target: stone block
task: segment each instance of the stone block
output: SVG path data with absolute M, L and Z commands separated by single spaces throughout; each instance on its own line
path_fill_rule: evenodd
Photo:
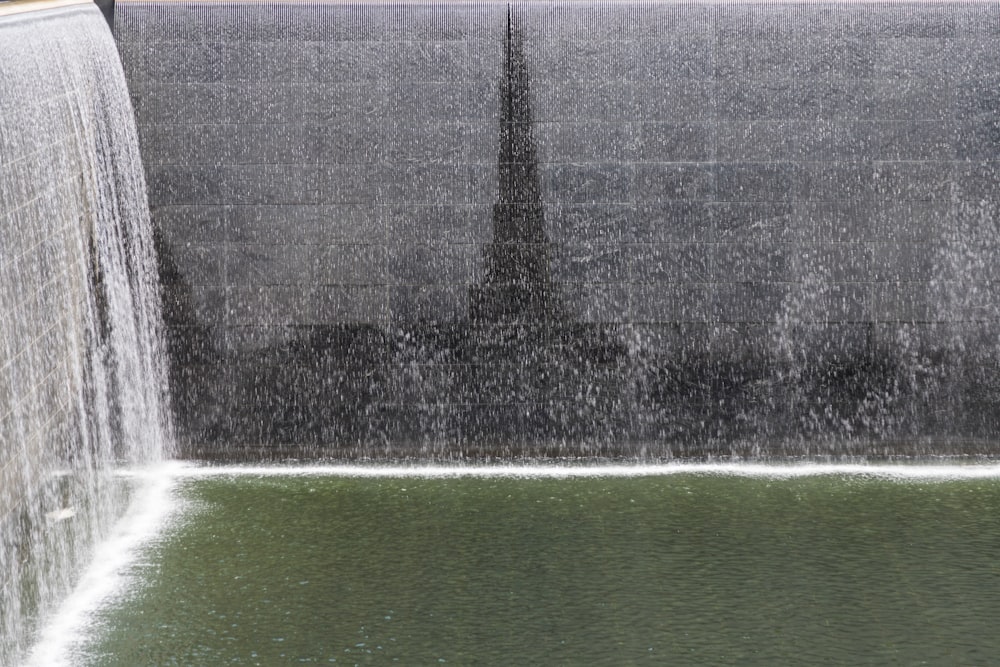
M 580 204 L 565 203 L 553 205 L 546 208 L 545 217 L 550 240 L 558 244 L 577 244 L 588 241 L 596 244 L 617 243 L 635 240 L 636 218 L 635 206 L 630 203 Z
M 886 78 L 903 79 L 915 77 L 926 79 L 946 79 L 955 61 L 956 47 L 954 40 L 941 37 L 926 37 L 901 36 L 895 37 L 877 38 L 876 45 L 875 78 Z
M 490 223 L 490 212 L 465 205 L 445 205 L 421 204 L 417 205 L 397 204 L 385 206 L 381 206 L 374 210 L 373 214 L 378 220 L 387 238 L 401 244 L 438 242 L 445 243 L 466 243 L 478 240 L 473 233 L 475 219 L 482 218 L 488 227 Z
M 471 80 L 441 82 L 409 81 L 385 84 L 377 100 L 372 100 L 373 107 L 370 111 L 376 115 L 394 119 L 408 118 L 417 119 L 422 123 L 429 121 L 439 121 L 456 122 L 476 117 L 479 108 L 472 95 L 474 89 Z
M 542 195 L 544 200 L 574 203 L 601 202 L 615 202 L 627 199 L 632 184 L 633 170 L 629 164 L 557 164 L 539 165 Z
M 399 64 L 400 78 L 405 81 L 424 82 L 448 82 L 469 80 L 469 62 L 467 50 L 464 43 L 449 41 L 401 41 L 393 50 L 394 58 Z
M 824 296 L 825 321 L 833 323 L 850 323 L 865 322 L 871 320 L 874 305 L 872 301 L 872 285 L 868 283 L 832 283 L 826 288 Z
M 164 124 L 144 125 L 140 131 L 142 150 L 150 154 L 148 164 L 193 166 L 198 165 L 217 165 L 236 162 L 239 158 L 239 151 L 247 144 L 247 136 L 243 128 L 233 125 L 182 123 L 184 124 Z
M 873 41 L 855 36 L 844 36 L 835 28 L 828 30 L 817 30 L 811 15 L 809 30 L 805 33 L 797 31 L 793 47 L 794 58 L 790 68 L 790 76 L 797 78 L 819 79 L 840 78 L 856 80 L 870 79 L 874 76 L 877 53 L 876 45 Z
M 384 171 L 373 166 L 358 164 L 339 165 L 330 163 L 319 167 L 319 192 L 318 202 L 325 205 L 342 205 L 347 204 L 373 206 L 378 198 L 381 180 L 388 176 Z
M 588 243 L 584 245 L 563 245 L 558 248 L 552 265 L 552 278 L 559 283 L 629 283 L 629 263 L 627 247 L 619 244 L 603 245 Z
M 665 164 L 643 164 L 635 166 L 635 182 L 634 199 L 638 202 L 660 202 L 676 200 L 711 200 L 716 198 L 716 171 L 710 165 L 698 163 L 667 163 Z
M 827 78 L 803 78 L 795 79 L 791 89 L 799 101 L 793 108 L 799 110 L 798 119 L 820 118 L 828 120 L 855 120 L 865 115 L 871 92 L 867 80 L 859 80 L 846 75 Z
M 299 124 L 310 122 L 324 122 L 320 116 L 321 100 L 326 103 L 325 88 L 310 82 L 280 80 L 227 80 L 224 84 L 224 107 L 208 113 L 190 113 L 193 118 L 220 118 L 221 122 L 243 125 L 268 125 L 280 123 Z M 356 95 L 350 98 L 356 105 L 358 99 Z M 329 107 L 323 106 L 325 112 Z
M 185 243 L 221 243 L 227 239 L 224 206 L 180 206 L 163 206 L 152 211 L 152 217 L 155 227 L 160 230 L 167 239 Z
M 717 321 L 723 323 L 756 323 L 773 321 L 780 311 L 785 289 L 783 285 L 775 283 L 746 283 L 729 282 L 716 284 L 712 290 L 711 295 L 714 301 L 714 315 Z
M 319 68 L 319 48 L 317 43 L 305 41 L 250 41 L 240 40 L 219 43 L 217 49 L 222 51 L 218 62 L 222 67 L 221 77 L 229 82 L 246 81 L 280 83 L 300 83 L 315 82 Z
M 906 242 L 932 242 L 940 237 L 942 232 L 952 227 L 955 223 L 955 214 L 949 201 L 895 201 L 887 200 L 873 203 L 864 234 L 858 234 L 859 238 L 863 236 L 871 240 Z
M 728 162 L 761 162 L 790 159 L 800 148 L 801 133 L 792 125 L 795 121 L 775 120 L 741 121 L 728 120 L 718 122 L 714 127 L 716 131 L 716 156 L 718 160 Z M 810 129 L 815 124 L 809 123 Z
M 230 326 L 287 326 L 310 321 L 312 303 L 309 290 L 300 287 L 252 284 L 252 285 L 230 287 L 225 290 L 226 302 L 226 324 Z
M 366 117 L 375 115 L 377 110 L 381 110 L 381 93 L 375 84 L 348 81 L 344 82 L 337 82 L 320 82 L 312 86 L 315 109 L 315 118 L 318 123 L 331 125 L 360 123 Z
M 689 283 L 708 282 L 712 280 L 712 259 L 716 249 L 712 244 L 698 243 L 658 243 L 656 244 L 638 244 L 626 247 L 629 260 L 629 274 L 633 283 Z
M 468 295 L 463 285 L 445 284 L 418 284 L 414 285 L 394 285 L 388 289 L 388 308 L 391 321 L 401 323 L 460 322 L 467 318 L 467 305 Z
M 535 103 L 533 111 L 535 120 L 540 122 L 551 121 L 626 121 L 636 118 L 644 99 L 643 94 L 648 87 L 642 84 L 634 84 L 630 82 L 606 80 L 601 81 L 585 80 L 563 82 L 557 85 L 542 87 L 533 92 Z M 684 91 L 677 91 L 672 96 L 680 96 Z
M 226 201 L 223 182 L 224 176 L 219 169 L 206 166 L 188 165 L 166 165 L 160 166 L 149 164 L 147 168 L 147 184 L 150 206 L 155 207 L 174 205 L 221 205 Z
M 319 247 L 317 252 L 316 285 L 385 285 L 390 281 L 389 266 L 390 255 L 387 246 L 380 244 L 367 244 L 363 245 L 332 245 Z
M 314 244 L 320 241 L 320 228 L 323 224 L 325 212 L 324 207 L 308 204 L 260 204 L 256 205 L 227 205 L 224 210 L 224 223 L 227 240 L 234 244 Z
M 234 205 L 298 205 L 319 203 L 322 196 L 322 189 L 327 172 L 314 165 L 302 164 L 253 164 L 242 166 L 228 166 L 220 169 L 222 182 L 222 196 L 225 202 Z
M 623 78 L 622 62 L 612 57 L 615 52 L 613 43 L 606 42 L 595 36 L 583 39 L 575 37 L 567 38 L 549 35 L 546 39 L 525 44 L 526 57 L 534 64 L 533 68 L 537 73 L 532 77 L 539 87 L 543 87 L 571 81 L 580 82 L 606 80 L 610 78 Z M 631 59 L 626 56 L 625 63 Z
M 716 239 L 716 233 L 713 208 L 716 204 L 712 202 L 677 200 L 655 202 L 638 202 L 625 228 L 627 235 L 623 235 L 623 241 L 636 243 L 651 242 L 683 242 L 712 241 Z
M 632 321 L 641 324 L 659 323 L 706 323 L 718 321 L 714 287 L 706 285 L 662 284 L 636 285 L 631 295 L 632 305 Z
M 637 129 L 633 124 L 613 121 L 571 122 L 567 121 L 539 123 L 534 126 L 533 131 L 536 141 L 538 158 L 541 163 L 612 163 L 631 160 L 634 155 L 639 141 Z
M 222 286 L 226 284 L 226 274 L 225 269 L 227 261 L 228 249 L 224 244 L 199 245 L 188 243 L 173 244 L 170 253 L 173 261 L 184 281 L 190 286 Z
M 321 245 L 358 244 L 371 244 L 383 242 L 386 238 L 388 223 L 380 211 L 370 206 L 359 204 L 346 204 L 342 205 L 324 205 L 315 208 L 316 222 L 316 242 Z M 399 238 L 394 235 L 390 238 Z
M 739 242 L 737 243 L 721 243 L 710 246 L 710 257 L 707 275 L 712 282 L 757 283 L 781 282 L 788 279 L 787 258 L 788 244 L 760 242 Z
M 637 81 L 647 82 L 651 85 L 671 86 L 678 80 L 688 79 L 705 81 L 714 77 L 717 57 L 711 33 L 704 25 L 700 30 L 696 29 L 691 32 L 679 30 L 670 32 L 657 39 L 639 39 L 632 43 L 635 63 L 635 69 L 625 75 Z
M 955 133 L 950 123 L 939 121 L 875 121 L 871 122 L 860 122 L 855 126 L 856 136 L 861 138 L 865 157 L 875 160 L 952 160 L 955 156 Z
M 795 57 L 790 31 L 783 29 L 776 29 L 774 34 L 761 34 L 749 39 L 741 32 L 731 34 L 727 32 L 717 32 L 718 38 L 715 45 L 714 74 L 717 79 L 725 81 L 743 81 L 757 79 L 780 79 L 792 76 Z
M 964 122 L 956 128 L 956 135 L 955 158 L 959 160 L 977 161 L 981 160 L 1000 161 L 1000 117 L 993 116 Z
M 310 140 L 313 144 L 318 162 L 323 165 L 343 165 L 368 164 L 376 162 L 383 158 L 383 152 L 391 148 L 384 148 L 387 137 L 383 140 L 383 131 L 374 127 L 370 124 L 353 119 L 346 119 L 341 122 L 327 123 L 311 129 L 313 133 Z
M 898 79 L 875 79 L 867 82 L 869 94 L 868 101 L 864 106 L 862 118 L 876 120 L 939 121 L 948 121 L 952 118 L 954 95 L 951 82 L 945 77 L 910 77 Z
M 411 120 L 406 122 L 390 121 L 370 133 L 375 137 L 378 158 L 387 163 L 435 163 L 453 165 L 461 164 L 469 160 L 468 150 L 470 129 L 462 123 L 451 121 L 415 121 Z M 355 146 L 354 151 L 355 155 L 365 155 L 366 146 Z M 347 146 L 348 152 L 352 146 Z
M 587 323 L 629 322 L 634 316 L 632 300 L 635 295 L 629 283 L 618 283 L 591 283 L 569 284 L 562 286 L 568 308 L 576 321 Z
M 952 110 L 956 118 L 961 120 L 990 119 L 995 118 L 1000 107 L 1000 73 L 992 73 L 988 67 L 971 73 L 967 76 L 950 81 Z
M 366 179 L 366 186 L 375 188 L 380 201 L 384 203 L 399 203 L 441 205 L 459 205 L 469 203 L 470 179 L 470 169 L 462 165 L 427 163 L 388 163 L 372 173 L 372 179 Z
M 467 167 L 469 182 L 469 198 L 468 203 L 479 208 L 491 210 L 498 196 L 499 183 L 498 166 L 494 160 L 492 163 L 480 164 L 471 164 Z
M 620 89 L 620 93 L 623 97 L 622 112 L 632 112 L 626 118 L 635 118 L 648 121 L 679 122 L 703 122 L 713 120 L 718 115 L 722 117 L 722 102 L 724 93 L 722 88 L 714 79 L 678 79 L 663 83 L 655 82 L 640 82 L 630 83 Z
M 268 125 L 266 131 L 260 131 L 258 126 L 253 125 L 237 126 L 223 126 L 223 131 L 210 136 L 212 140 L 227 142 L 218 152 L 234 165 L 256 165 L 263 164 L 286 165 L 315 165 L 321 156 L 321 147 L 320 136 L 326 136 L 323 128 L 312 123 L 284 123 L 276 122 Z
M 389 248 L 387 281 L 392 284 L 409 285 L 456 285 L 463 288 L 469 281 L 471 272 L 470 263 L 478 254 L 479 247 L 467 244 L 438 243 L 434 244 L 415 243 L 395 245 Z
M 934 267 L 940 250 L 938 244 L 920 243 L 886 242 L 871 244 L 873 278 L 878 281 L 892 283 L 912 283 L 929 282 L 935 274 Z
M 883 283 L 872 286 L 872 308 L 871 317 L 874 322 L 922 323 L 931 321 L 936 317 L 926 294 L 926 285 L 918 283 Z
M 856 283 L 869 282 L 878 279 L 877 267 L 873 257 L 872 245 L 855 242 L 843 243 L 811 243 L 796 244 L 788 249 L 788 275 L 790 280 L 811 285 L 813 289 L 823 289 L 818 286 L 827 283 Z
M 321 285 L 311 291 L 313 313 L 317 324 L 363 324 L 384 325 L 390 321 L 389 298 L 388 287 L 373 285 Z
M 195 324 L 207 327 L 214 327 L 224 324 L 228 320 L 226 289 L 218 286 L 192 286 L 190 293 L 190 301 L 185 303 L 178 302 L 164 303 L 164 320 L 171 321 L 173 313 L 189 312 L 193 314 Z
M 194 123 L 224 123 L 231 119 L 227 116 L 229 87 L 222 81 L 208 82 L 155 82 L 139 78 L 130 88 L 140 130 L 155 126 Z M 159 158 L 155 154 L 149 158 Z
M 817 202 L 840 201 L 867 202 L 875 196 L 874 167 L 870 161 L 861 159 L 856 160 L 806 163 L 799 163 L 799 190 L 796 199 Z
M 170 46 L 146 51 L 140 79 L 150 83 L 182 83 L 205 84 L 225 80 L 227 76 L 227 64 L 231 58 L 226 47 L 218 43 L 195 41 L 170 42 Z
M 640 124 L 636 129 L 638 137 L 635 159 L 641 162 L 706 162 L 712 159 L 715 142 L 714 125 L 707 123 L 647 123 Z
M 980 160 L 955 164 L 953 170 L 956 196 L 960 201 L 979 202 L 983 201 L 1000 204 L 1000 161 L 992 161 Z
M 482 7 L 450 7 L 438 5 L 410 5 L 404 7 L 398 18 L 390 23 L 385 36 L 390 39 L 403 38 L 419 41 L 438 42 L 463 41 L 469 38 L 470 27 L 480 14 L 489 10 Z
M 754 202 L 733 201 L 712 203 L 707 205 L 712 240 L 749 243 L 770 241 L 777 242 L 797 238 L 801 231 L 794 212 L 799 203 L 787 202 Z
M 875 216 L 876 206 L 874 202 L 863 200 L 840 199 L 836 200 L 801 201 L 792 204 L 787 239 L 792 241 L 809 242 L 860 242 L 876 240 L 878 236 L 871 222 Z M 891 218 L 898 214 L 893 210 L 885 213 Z
M 899 201 L 950 202 L 952 197 L 952 163 L 943 161 L 926 162 L 897 161 L 875 163 L 872 175 L 875 196 L 884 199 Z
M 399 79 L 399 64 L 386 48 L 386 43 L 378 41 L 366 41 L 345 40 L 341 41 L 325 41 L 317 44 L 317 80 L 322 84 L 350 82 L 362 82 L 369 85 L 378 81 L 393 81 Z
M 785 162 L 746 163 L 724 163 L 716 166 L 716 194 L 719 201 L 783 202 L 798 199 L 802 188 L 803 168 L 800 163 Z
M 260 286 L 274 287 L 295 285 L 307 288 L 317 283 L 319 252 L 314 244 L 295 244 L 283 243 L 262 245 L 246 244 L 230 244 L 226 258 L 226 281 L 228 285 L 249 287 Z

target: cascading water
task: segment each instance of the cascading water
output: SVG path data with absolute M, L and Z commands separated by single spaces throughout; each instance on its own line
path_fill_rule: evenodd
M 80 567 L 126 506 L 131 492 L 116 471 L 154 463 L 170 452 L 172 440 L 161 333 L 162 326 L 151 228 L 131 103 L 113 40 L 99 9 L 89 4 L 0 16 L 0 247 L 0 664 L 10 664 L 23 654 L 37 624 L 69 590 Z

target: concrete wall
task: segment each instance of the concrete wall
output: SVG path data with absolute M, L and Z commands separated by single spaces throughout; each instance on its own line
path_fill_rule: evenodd
M 998 307 L 991 285 L 998 241 L 992 220 L 1000 191 L 997 184 L 1000 6 L 990 3 L 701 4 L 515 3 L 528 69 L 546 231 L 555 248 L 552 272 L 573 323 L 613 326 L 630 351 L 677 360 L 689 353 L 734 360 L 753 354 L 793 367 L 808 349 L 872 352 L 874 346 L 907 347 L 906 356 L 993 336 Z M 483 249 L 491 238 L 492 205 L 497 199 L 499 96 L 507 7 L 505 3 L 384 5 L 159 3 L 122 2 L 115 31 L 136 105 L 155 218 L 176 285 L 175 341 L 182 341 L 181 371 L 190 375 L 211 354 L 240 354 L 297 339 L 307 328 L 362 324 L 393 333 L 420 323 L 459 325 L 468 318 L 469 288 L 483 279 Z M 974 335 L 960 322 L 979 321 Z

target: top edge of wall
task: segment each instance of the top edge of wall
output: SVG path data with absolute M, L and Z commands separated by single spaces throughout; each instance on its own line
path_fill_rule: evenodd
M 0 17 L 59 8 L 92 4 L 92 0 L 13 0 L 6 2 L 0 2 Z
M 299 5 L 384 6 L 435 5 L 477 6 L 494 4 L 579 6 L 606 5 L 697 5 L 712 6 L 735 5 L 824 5 L 832 6 L 849 5 L 865 6 L 880 5 L 995 5 L 999 0 L 116 0 L 116 4 L 156 5 Z

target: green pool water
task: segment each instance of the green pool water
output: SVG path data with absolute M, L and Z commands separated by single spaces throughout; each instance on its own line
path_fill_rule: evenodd
M 131 568 L 132 588 L 100 611 L 79 664 L 132 667 L 147 665 L 769 665 L 988 665 L 1000 661 L 1000 480 L 918 481 L 830 475 L 783 479 L 697 474 L 629 478 L 536 479 L 463 477 L 454 479 L 255 476 L 190 478 L 175 489 L 185 505 L 180 519 L 144 550 Z

